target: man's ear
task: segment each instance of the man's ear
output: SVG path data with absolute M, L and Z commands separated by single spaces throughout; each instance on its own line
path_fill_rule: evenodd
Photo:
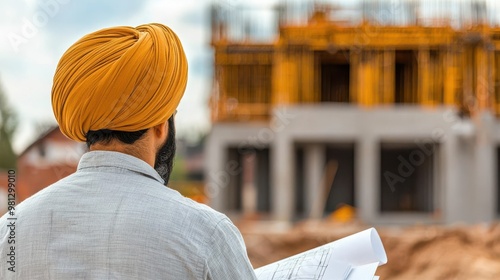
M 152 128 L 153 135 L 152 135 L 155 140 L 156 144 L 155 146 L 159 147 L 160 146 L 165 142 L 168 135 L 168 121 L 165 122 L 160 124 L 159 124 L 153 127 Z

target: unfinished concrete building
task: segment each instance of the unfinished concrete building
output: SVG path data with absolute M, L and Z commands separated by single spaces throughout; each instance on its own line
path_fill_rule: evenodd
M 213 5 L 211 45 L 214 51 L 214 84 L 210 102 L 213 124 L 206 146 L 206 192 L 214 208 L 232 215 L 257 213 L 270 219 L 289 221 L 310 217 L 322 217 L 344 204 L 354 206 L 358 217 L 367 223 L 443 223 L 492 221 L 500 215 L 500 181 L 498 177 L 500 153 L 500 30 L 489 17 L 486 3 L 477 1 L 441 4 L 430 8 L 422 1 L 370 1 L 348 11 L 331 4 L 302 2 L 298 8 L 290 1 L 285 1 L 261 18 L 237 6 Z M 267 18 L 276 24 L 268 34 L 255 27 Z

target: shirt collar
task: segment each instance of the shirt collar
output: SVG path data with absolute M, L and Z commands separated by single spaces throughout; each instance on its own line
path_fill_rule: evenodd
M 158 181 L 162 184 L 164 184 L 164 181 L 154 168 L 153 168 L 148 164 L 144 161 L 136 157 L 126 154 L 118 152 L 110 151 L 91 151 L 84 154 L 81 158 L 77 167 L 77 171 L 85 169 L 103 167 L 114 167 L 126 169 L 131 171 L 136 172 L 154 179 Z

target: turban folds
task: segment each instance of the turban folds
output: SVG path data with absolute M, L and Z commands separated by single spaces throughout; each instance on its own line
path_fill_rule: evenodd
M 52 90 L 52 100 L 53 112 L 63 134 L 76 141 L 85 141 L 87 131 L 105 129 L 131 132 L 149 128 L 167 121 L 175 111 L 184 93 L 187 81 L 187 60 L 182 46 L 176 34 L 169 28 L 160 24 L 148 24 L 135 27 L 119 27 L 103 29 L 87 35 L 80 39 L 65 52 L 60 60 L 55 73 Z

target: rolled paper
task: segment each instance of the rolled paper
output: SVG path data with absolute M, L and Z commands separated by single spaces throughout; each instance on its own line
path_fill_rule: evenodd
M 382 265 L 387 263 L 387 256 L 379 235 L 375 228 L 371 228 L 346 237 L 333 242 L 332 259 L 339 260 L 350 263 L 355 266 L 368 264 L 369 263 L 377 262 Z

